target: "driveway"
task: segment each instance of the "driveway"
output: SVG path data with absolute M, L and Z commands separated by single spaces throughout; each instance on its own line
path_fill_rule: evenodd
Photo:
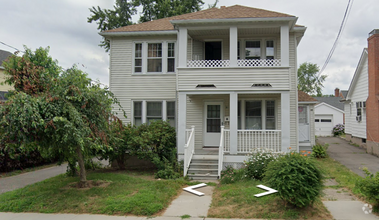
M 325 144 L 325 143 L 329 144 L 328 153 L 330 157 L 336 160 L 354 172 L 363 177 L 365 177 L 365 173 L 361 169 L 366 166 L 370 172 L 373 173 L 379 172 L 379 158 L 370 154 L 367 154 L 365 149 L 364 149 L 350 145 L 348 141 L 337 137 L 318 137 L 317 142 L 321 144 Z

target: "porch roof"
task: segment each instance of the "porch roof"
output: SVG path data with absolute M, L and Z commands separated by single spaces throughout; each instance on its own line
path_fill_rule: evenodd
M 174 30 L 174 27 L 171 21 L 199 20 L 218 19 L 225 19 L 248 18 L 285 18 L 292 19 L 296 18 L 295 16 L 262 9 L 255 8 L 238 5 L 233 5 L 235 6 L 217 8 L 213 8 L 196 12 L 175 16 L 151 21 L 133 25 L 126 26 L 102 32 L 102 33 L 117 32 L 125 32 L 148 31 L 161 31 Z M 303 27 L 301 26 L 295 25 L 298 27 Z
M 314 104 L 318 103 L 318 100 L 312 97 L 306 93 L 300 90 L 298 90 L 298 102 L 314 103 L 316 103 Z

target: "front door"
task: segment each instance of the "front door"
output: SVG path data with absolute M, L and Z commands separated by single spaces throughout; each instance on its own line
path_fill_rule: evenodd
M 205 123 L 204 130 L 204 139 L 203 143 L 205 147 L 215 147 L 219 146 L 220 142 L 221 134 L 221 129 L 223 114 L 223 103 L 221 102 L 206 102 L 204 112 L 205 118 L 204 125 Z
M 205 42 L 205 60 L 221 60 L 222 58 L 222 45 L 221 41 L 217 41 L 215 42 Z
M 298 131 L 299 129 L 299 142 L 306 142 L 310 140 L 310 133 L 308 109 L 308 106 L 303 105 L 299 105 L 298 108 L 299 126 Z

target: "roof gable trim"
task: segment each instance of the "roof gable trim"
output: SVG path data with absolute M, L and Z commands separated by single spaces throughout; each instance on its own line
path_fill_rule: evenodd
M 342 113 L 344 113 L 344 111 L 335 107 L 324 102 L 322 102 L 318 104 L 314 107 L 316 108 L 321 106 L 324 105 L 328 107 L 333 109 Z

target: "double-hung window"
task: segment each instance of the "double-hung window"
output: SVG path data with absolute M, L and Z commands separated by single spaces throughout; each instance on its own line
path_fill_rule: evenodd
M 176 126 L 176 108 L 175 101 L 167 101 L 161 100 L 163 101 L 133 101 L 133 124 L 138 126 L 144 123 L 150 124 L 153 120 L 165 120 L 169 121 L 170 125 L 174 127 Z
M 136 43 L 135 46 L 135 55 L 134 68 L 134 72 L 138 73 L 142 72 L 142 43 Z
M 245 59 L 260 59 L 261 57 L 261 42 L 259 41 L 246 41 L 245 52 Z
M 147 113 L 146 117 L 147 119 L 147 123 L 149 124 L 154 120 L 162 120 L 162 102 L 147 102 Z
M 239 100 L 238 103 L 238 129 L 255 130 L 276 130 L 276 119 L 275 100 Z
M 240 44 L 238 41 L 238 59 L 240 59 L 240 55 L 243 56 L 242 59 L 275 59 L 275 53 L 274 40 L 245 40 L 243 44 L 244 48 L 240 48 Z M 241 50 L 245 52 L 245 53 L 241 55 L 240 52 Z
M 164 41 L 162 42 L 138 42 L 134 43 L 134 63 L 133 61 L 134 69 L 134 73 L 170 73 L 175 72 L 176 62 L 175 56 L 176 52 L 175 43 L 171 42 Z
M 149 43 L 148 46 L 148 51 L 147 66 L 148 64 L 147 72 L 162 72 L 162 43 Z

